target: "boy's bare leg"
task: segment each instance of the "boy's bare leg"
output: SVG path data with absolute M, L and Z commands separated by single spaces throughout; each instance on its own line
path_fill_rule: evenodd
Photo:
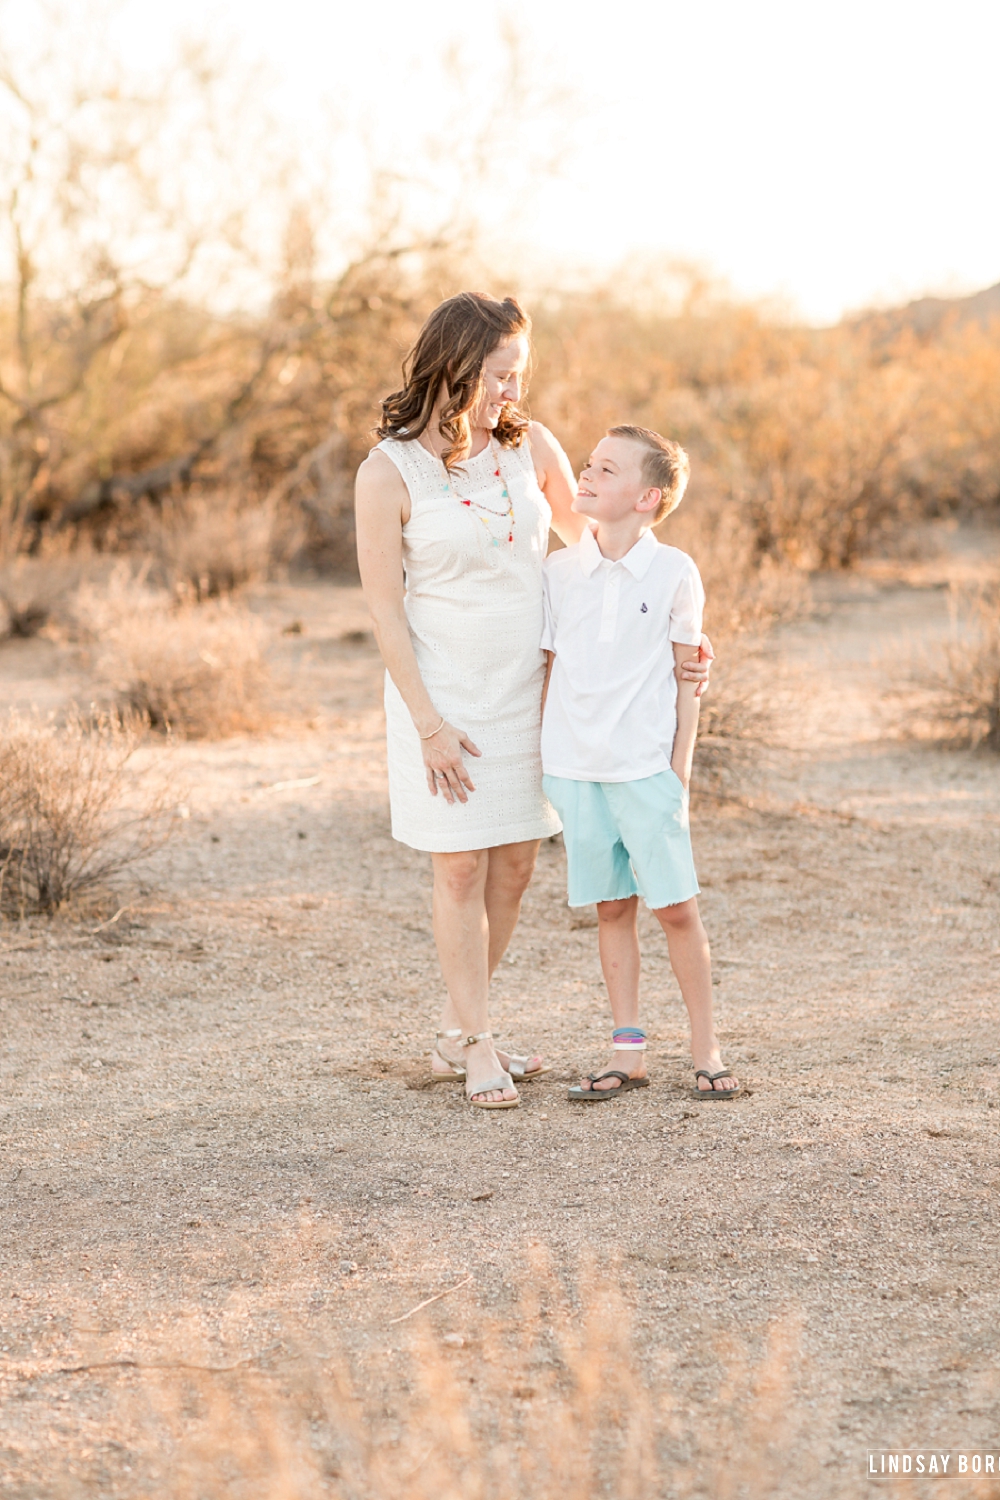
M 639 1005 L 640 956 L 637 929 L 638 898 L 634 896 L 627 899 L 598 903 L 599 946 L 602 969 L 610 999 L 614 1028 L 638 1026 Z M 645 1077 L 644 1052 L 613 1052 L 606 1068 L 594 1070 L 600 1073 L 613 1069 L 633 1077 Z M 582 1089 L 613 1090 L 620 1087 L 620 1080 L 613 1078 L 603 1079 L 595 1085 L 585 1078 L 579 1083 Z
M 696 897 L 685 902 L 658 909 L 654 913 L 666 935 L 671 963 L 688 1012 L 691 1029 L 691 1048 L 695 1068 L 717 1074 L 723 1066 L 714 1030 L 712 980 L 708 939 L 700 917 Z M 736 1077 L 726 1075 L 710 1085 L 704 1077 L 696 1080 L 698 1087 L 706 1091 L 711 1088 L 726 1090 L 737 1087 Z

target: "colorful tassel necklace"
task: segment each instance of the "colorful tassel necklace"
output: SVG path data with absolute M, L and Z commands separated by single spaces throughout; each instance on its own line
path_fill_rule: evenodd
M 501 497 L 507 507 L 503 510 L 497 510 L 489 507 L 476 500 L 463 497 L 454 487 L 449 473 L 443 489 L 452 495 L 482 522 L 493 547 L 498 548 L 502 545 L 503 538 L 495 536 L 491 529 L 491 524 L 487 517 L 500 517 L 506 524 L 507 535 L 506 539 L 512 550 L 514 539 L 515 515 L 511 498 L 501 471 L 499 454 L 494 440 L 491 436 L 490 446 L 495 465 L 494 474 L 501 482 Z

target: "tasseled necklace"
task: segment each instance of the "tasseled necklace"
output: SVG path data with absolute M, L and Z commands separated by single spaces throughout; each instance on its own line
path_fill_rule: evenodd
M 511 498 L 501 471 L 499 454 L 494 440 L 491 436 L 490 445 L 495 462 L 494 477 L 500 478 L 502 499 L 506 502 L 506 508 L 502 510 L 493 509 L 478 501 L 461 496 L 452 484 L 450 475 L 446 469 L 447 478 L 444 490 L 450 493 L 473 513 L 478 513 L 477 518 L 483 523 L 493 547 L 501 547 L 503 537 L 497 538 L 493 533 L 487 516 L 499 517 L 507 523 L 507 543 L 513 548 L 515 516 Z

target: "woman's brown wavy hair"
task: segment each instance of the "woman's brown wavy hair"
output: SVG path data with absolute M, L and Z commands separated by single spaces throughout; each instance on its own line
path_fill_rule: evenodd
M 378 436 L 410 441 L 417 439 L 428 427 L 443 382 L 448 395 L 437 429 L 449 445 L 441 456 L 449 471 L 467 455 L 471 442 L 469 412 L 476 406 L 484 392 L 482 372 L 485 359 L 501 344 L 519 335 L 530 335 L 530 319 L 511 296 L 500 301 L 482 293 L 463 292 L 442 302 L 428 317 L 403 365 L 404 387 L 382 401 L 382 418 L 376 430 Z M 493 433 L 503 448 L 519 447 L 529 422 L 514 404 L 507 404 Z

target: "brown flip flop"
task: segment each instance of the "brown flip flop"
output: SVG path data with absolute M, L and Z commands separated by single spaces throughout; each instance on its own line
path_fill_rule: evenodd
M 703 1077 L 709 1080 L 711 1087 L 703 1091 L 696 1086 L 692 1093 L 699 1099 L 727 1100 L 733 1098 L 742 1091 L 739 1085 L 734 1089 L 724 1090 L 715 1090 L 714 1085 L 715 1081 L 721 1078 L 735 1076 L 732 1070 L 724 1068 L 719 1072 L 713 1074 L 705 1070 L 695 1070 L 696 1079 Z
M 585 1075 L 593 1083 L 609 1078 L 618 1078 L 621 1082 L 619 1087 L 607 1090 L 585 1089 L 579 1086 L 571 1087 L 568 1091 L 568 1098 L 574 1101 L 591 1103 L 599 1102 L 622 1095 L 634 1089 L 643 1088 L 649 1085 L 649 1077 L 632 1077 L 618 1070 L 610 1070 L 600 1075 Z

